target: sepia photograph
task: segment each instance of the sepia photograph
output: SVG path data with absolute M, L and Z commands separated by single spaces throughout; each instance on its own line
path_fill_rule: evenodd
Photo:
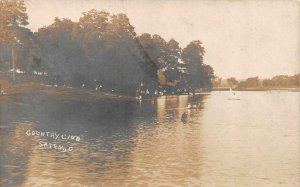
M 0 0 L 0 187 L 199 187 L 300 187 L 300 0 L 294 0 L 8 0 Z

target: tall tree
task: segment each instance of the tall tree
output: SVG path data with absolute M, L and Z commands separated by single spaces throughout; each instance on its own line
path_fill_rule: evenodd
M 201 71 L 202 81 L 202 86 L 206 91 L 210 91 L 212 87 L 212 81 L 215 77 L 214 73 L 214 69 L 209 65 L 205 64 L 203 64 L 202 73 Z
M 178 42 L 176 40 L 172 39 L 168 42 L 167 47 L 167 51 L 165 55 L 166 55 L 165 74 L 167 80 L 172 81 L 179 80 L 180 78 L 179 65 L 180 67 L 179 61 L 181 53 L 181 49 Z
M 202 77 L 203 67 L 203 57 L 205 53 L 204 47 L 202 45 L 201 41 L 197 40 L 189 43 L 182 51 L 181 57 L 186 66 L 187 70 L 186 76 L 189 86 L 190 84 L 190 89 L 192 89 L 193 93 L 195 93 L 195 89 L 202 87 L 204 85 Z
M 55 18 L 54 23 L 47 27 L 42 28 L 38 30 L 37 36 L 41 50 L 41 61 L 42 65 L 46 68 L 50 75 L 55 77 L 64 82 L 68 82 L 73 84 L 80 85 L 84 82 L 88 74 L 87 67 L 86 65 L 88 60 L 78 40 L 73 40 L 72 35 L 74 24 L 71 20 L 67 19 L 63 19 Z
M 99 11 L 95 9 L 83 13 L 83 16 L 80 18 L 78 23 L 74 25 L 73 33 L 72 34 L 74 39 L 80 41 L 86 53 L 89 60 L 94 62 L 99 60 L 105 51 L 104 49 L 105 47 L 103 35 L 107 31 L 107 27 L 109 23 L 109 13 L 105 11 Z
M 0 31 L 1 29 L 0 36 L 0 41 L 3 42 L 10 42 L 14 43 L 16 41 L 16 37 L 18 37 L 18 35 L 17 30 L 21 27 L 28 25 L 28 14 L 27 16 L 24 0 L 0 0 L 0 13 L 1 11 L 0 18 Z
M 20 40 L 20 34 L 24 29 L 24 28 L 28 23 L 28 14 L 27 16 L 24 0 L 0 0 L 0 33 L 0 43 L 5 43 L 11 46 L 11 57 L 13 69 L 14 69 L 13 74 L 13 78 L 15 81 L 15 52 L 14 47 L 23 42 L 21 41 Z

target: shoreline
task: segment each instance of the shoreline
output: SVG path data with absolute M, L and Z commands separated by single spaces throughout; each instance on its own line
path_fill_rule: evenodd
M 233 91 L 287 91 L 296 92 L 300 92 L 300 88 L 232 88 Z M 227 88 L 213 88 L 212 91 L 229 91 L 230 88 L 229 87 Z
M 0 81 L 1 89 L 4 90 L 4 95 L 0 95 L 0 102 L 17 102 L 23 103 L 24 101 L 28 101 L 38 99 L 51 99 L 64 102 L 74 102 L 72 101 L 81 102 L 97 102 L 101 101 L 110 102 L 133 102 L 138 100 L 133 96 L 124 95 L 117 93 L 98 91 L 93 90 L 84 88 L 72 87 L 59 85 L 46 85 L 39 81 L 33 82 L 24 81 L 20 82 L 13 83 L 12 81 L 2 78 Z M 232 91 L 281 91 L 300 92 L 300 88 L 233 88 Z M 224 87 L 222 88 L 213 88 L 212 91 L 229 91 L 230 87 Z M 212 94 L 209 92 L 197 92 L 196 95 L 207 95 Z M 163 96 L 173 96 L 186 95 L 188 94 L 167 94 Z M 157 97 L 153 97 L 152 99 Z

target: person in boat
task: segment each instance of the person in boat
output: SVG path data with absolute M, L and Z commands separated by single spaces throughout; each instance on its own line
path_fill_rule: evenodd
M 184 123 L 188 122 L 187 121 L 187 116 L 186 112 L 184 112 L 181 117 L 181 121 Z

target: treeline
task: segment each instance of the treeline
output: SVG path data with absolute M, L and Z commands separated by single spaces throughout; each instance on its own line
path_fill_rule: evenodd
M 287 88 L 300 87 L 300 83 L 299 74 L 297 74 L 293 76 L 283 75 L 274 76 L 272 79 L 263 79 L 262 82 L 262 86 L 265 87 L 278 87 Z
M 292 76 L 286 75 L 277 75 L 269 79 L 259 79 L 259 77 L 252 77 L 245 79 L 247 80 L 242 80 L 238 81 L 236 78 L 232 77 L 225 80 L 225 81 L 220 78 L 217 78 L 213 80 L 213 85 L 215 88 L 222 87 L 243 88 L 299 88 L 300 84 L 299 73 Z
M 147 33 L 137 35 L 134 28 L 125 14 L 111 14 L 105 11 L 99 11 L 94 9 L 84 13 L 76 23 L 68 19 L 62 19 L 56 18 L 52 24 L 39 29 L 36 33 L 25 27 L 28 23 L 28 17 L 26 13 L 26 8 L 23 0 L 0 0 L 0 10 L 1 14 L 0 19 L 0 66 L 1 70 L 8 70 L 12 68 L 12 62 L 15 61 L 16 66 L 27 73 L 38 72 L 47 72 L 47 76 L 57 82 L 57 84 L 69 84 L 75 86 L 85 85 L 93 89 L 95 85 L 100 85 L 104 88 L 131 94 L 135 93 L 137 89 L 146 89 L 151 93 L 161 90 L 181 92 L 194 92 L 198 89 L 210 90 L 212 86 L 211 81 L 214 77 L 214 72 L 211 66 L 204 64 L 203 59 L 205 52 L 203 45 L 199 40 L 191 41 L 183 50 L 175 39 L 167 41 L 158 35 L 151 35 Z

